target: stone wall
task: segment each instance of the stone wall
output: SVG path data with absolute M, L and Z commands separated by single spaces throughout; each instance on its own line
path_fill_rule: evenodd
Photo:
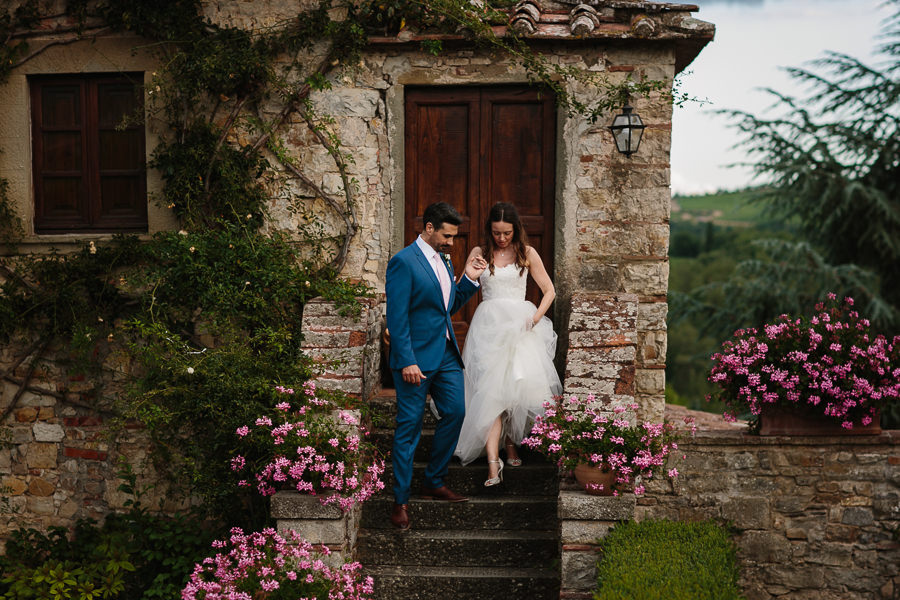
M 79 518 L 102 519 L 109 511 L 121 509 L 126 498 L 117 489 L 117 462 L 120 457 L 139 468 L 146 463 L 149 444 L 142 430 L 134 426 L 119 427 L 115 436 L 110 433 L 112 412 L 108 411 L 114 395 L 124 388 L 130 367 L 124 354 L 115 350 L 99 356 L 100 372 L 96 380 L 89 381 L 83 376 L 68 377 L 66 367 L 68 357 L 62 348 L 51 348 L 47 358 L 35 372 L 31 384 L 12 405 L 20 387 L 17 382 L 24 378 L 28 371 L 27 360 L 0 381 L 0 407 L 6 416 L 2 423 L 0 447 L 0 550 L 10 530 L 20 528 L 46 529 L 51 526 L 71 528 Z M 169 510 L 177 506 L 165 500 L 165 485 L 150 490 L 144 500 L 147 506 L 157 506 L 160 501 Z M 16 353 L 24 349 L 9 345 L 0 351 L 0 365 L 14 365 Z
M 757 437 L 735 432 L 702 432 L 679 447 L 685 458 L 673 461 L 681 473 L 674 485 L 661 481 L 649 485 L 646 497 L 601 498 L 571 491 L 561 492 L 563 590 L 565 598 L 590 598 L 589 589 L 595 585 L 596 539 L 603 536 L 616 522 L 628 519 L 716 520 L 734 527 L 743 590 L 748 600 L 787 598 L 794 600 L 888 600 L 900 597 L 900 431 L 889 431 L 878 436 L 810 437 Z
M 173 511 L 184 506 L 167 499 L 165 482 L 156 481 L 148 461 L 149 441 L 140 426 L 128 425 L 111 430 L 112 411 L 104 410 L 128 382 L 131 367 L 124 353 L 113 351 L 100 357 L 101 369 L 99 376 L 93 381 L 66 376 L 66 354 L 57 348 L 34 376 L 33 384 L 18 400 L 2 424 L 5 437 L 0 439 L 0 553 L 4 539 L 12 529 L 33 527 L 44 530 L 51 526 L 72 527 L 79 518 L 103 519 L 109 512 L 123 509 L 126 498 L 117 488 L 117 463 L 120 458 L 130 463 L 141 476 L 140 483 L 152 480 L 155 485 L 142 500 L 145 505 Z M 360 318 L 342 316 L 333 301 L 312 300 L 305 307 L 302 328 L 304 345 L 323 367 L 316 382 L 327 388 L 340 389 L 358 397 L 369 397 L 378 378 L 379 358 L 378 352 L 382 305 L 381 298 L 365 298 Z M 14 381 L 0 380 L 0 410 L 6 410 L 20 389 Z M 13 364 L 15 348 L 7 347 L 0 351 L 0 365 Z M 27 361 L 9 376 L 14 380 L 25 376 Z

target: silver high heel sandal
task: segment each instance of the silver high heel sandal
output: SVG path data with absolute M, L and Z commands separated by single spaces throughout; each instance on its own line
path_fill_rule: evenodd
M 497 461 L 488 460 L 488 464 L 493 463 L 499 464 L 498 473 L 497 477 L 488 478 L 484 483 L 484 487 L 489 487 L 497 485 L 502 481 L 502 472 L 504 467 L 504 463 L 502 459 L 495 460 Z
M 507 462 L 510 466 L 517 467 L 522 466 L 522 460 L 517 456 L 514 458 L 511 457 L 512 453 L 516 451 L 515 446 L 511 441 L 507 440 L 507 443 L 505 444 L 505 448 L 507 456 Z M 512 449 L 513 452 L 509 450 Z

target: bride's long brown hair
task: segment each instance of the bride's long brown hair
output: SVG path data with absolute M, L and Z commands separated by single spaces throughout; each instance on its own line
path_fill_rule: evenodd
M 515 263 L 519 268 L 520 277 L 523 273 L 528 264 L 526 257 L 527 241 L 527 235 L 521 221 L 517 210 L 514 205 L 504 202 L 494 204 L 490 211 L 484 227 L 484 237 L 483 250 L 484 258 L 488 262 L 490 273 L 494 274 L 494 263 L 493 258 L 495 247 L 491 226 L 494 223 L 506 223 L 513 226 L 513 238 L 510 245 L 515 251 Z

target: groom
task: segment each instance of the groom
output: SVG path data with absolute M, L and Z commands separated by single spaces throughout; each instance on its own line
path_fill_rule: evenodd
M 423 215 L 423 230 L 416 241 L 399 252 L 389 262 L 386 274 L 387 327 L 390 334 L 390 364 L 395 384 L 398 407 L 392 453 L 395 501 L 390 518 L 395 527 L 405 530 L 410 526 L 408 508 L 413 467 L 413 456 L 421 434 L 426 395 L 430 393 L 440 416 L 436 429 L 429 463 L 425 471 L 421 494 L 423 498 L 462 502 L 468 499 L 452 491 L 444 484 L 449 462 L 456 446 L 465 411 L 462 361 L 452 328 L 451 317 L 478 289 L 477 279 L 488 265 L 481 256 L 469 261 L 463 278 L 456 285 L 448 253 L 452 247 L 462 219 L 455 209 L 442 201 L 427 206 Z

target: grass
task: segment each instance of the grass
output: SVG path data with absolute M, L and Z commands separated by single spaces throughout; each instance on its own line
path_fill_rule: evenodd
M 601 541 L 602 557 L 598 565 L 598 586 L 594 593 L 594 600 L 743 600 L 737 581 L 739 576 L 735 547 L 727 531 L 713 522 L 644 521 L 639 523 L 629 522 L 618 525 Z
M 764 220 L 762 206 L 758 204 L 751 204 L 749 200 L 754 192 L 750 190 L 742 190 L 733 192 L 720 192 L 712 194 L 693 196 L 677 196 L 673 198 L 672 221 L 710 221 L 717 225 L 732 226 L 748 226 L 757 224 Z

